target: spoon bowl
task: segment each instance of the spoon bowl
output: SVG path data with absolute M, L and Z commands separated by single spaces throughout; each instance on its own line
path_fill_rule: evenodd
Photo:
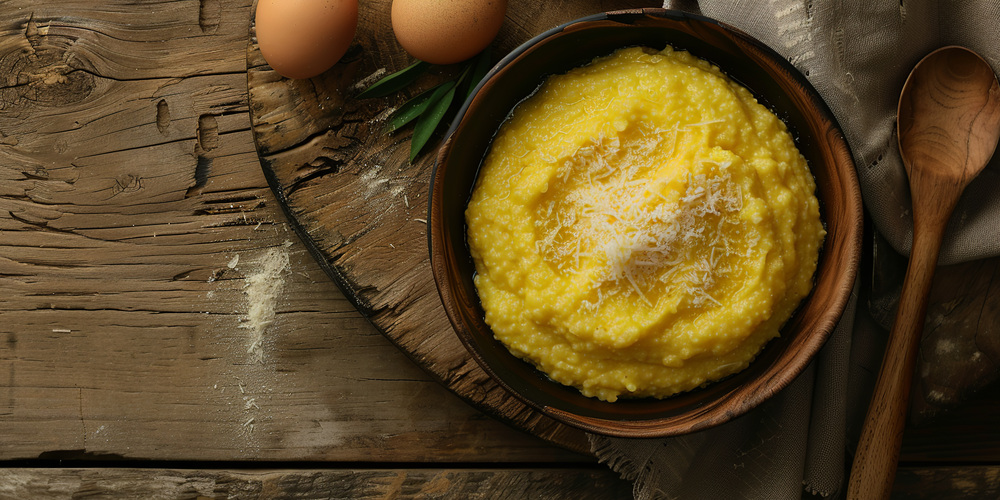
M 964 48 L 953 46 L 936 50 L 927 56 L 916 66 L 907 80 L 902 91 L 897 114 L 899 149 L 911 184 L 929 175 L 939 182 L 943 177 L 963 188 L 982 170 L 993 155 L 1000 135 L 997 78 L 988 63 L 975 53 Z
M 963 47 L 949 46 L 930 53 L 913 69 L 902 90 L 897 113 L 899 148 L 910 186 L 913 220 L 912 248 L 897 311 L 852 467 L 848 493 L 850 499 L 890 498 L 909 401 L 910 388 L 926 313 L 928 294 L 947 223 L 965 187 L 989 162 L 1000 139 L 1000 85 L 990 65 L 977 54 Z

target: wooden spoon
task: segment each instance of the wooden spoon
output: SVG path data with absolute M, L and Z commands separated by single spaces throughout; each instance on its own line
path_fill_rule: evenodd
M 912 201 L 913 229 L 912 249 L 895 320 L 891 329 L 880 373 L 863 428 L 849 482 L 848 499 L 890 498 L 907 411 L 910 388 L 928 301 L 928 295 L 946 224 L 964 188 L 985 166 L 994 153 L 1000 134 L 1000 88 L 993 70 L 980 56 L 962 47 L 945 47 L 932 52 L 919 62 L 908 77 L 901 94 L 897 117 L 899 148 L 909 180 Z

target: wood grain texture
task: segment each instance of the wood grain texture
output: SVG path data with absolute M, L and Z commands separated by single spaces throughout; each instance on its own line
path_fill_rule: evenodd
M 912 464 L 944 464 L 957 465 L 990 464 L 1000 463 L 1000 432 L 997 428 L 997 415 L 1000 415 L 1000 386 L 994 386 L 964 401 L 962 405 L 939 411 L 934 419 L 920 426 L 910 426 L 905 430 L 900 459 L 901 463 Z
M 227 498 L 258 499 L 281 498 L 299 500 L 337 498 L 370 499 L 399 498 L 422 498 L 586 500 L 633 499 L 631 485 L 607 470 L 579 468 L 442 469 L 367 469 L 363 468 L 254 470 L 82 468 L 46 469 L 38 468 L 0 469 L 0 499 L 44 498 L 56 500 L 74 498 L 123 498 L 204 499 Z M 1000 467 L 976 465 L 957 467 L 901 467 L 892 500 L 993 499 L 1000 495 Z M 804 495 L 803 499 L 820 498 Z
M 584 434 L 533 411 L 493 382 L 461 345 L 445 315 L 430 271 L 426 230 L 427 192 L 434 156 L 426 153 L 410 165 L 408 158 L 410 128 L 390 136 L 379 133 L 387 113 L 418 91 L 455 74 L 456 67 L 439 67 L 418 81 L 417 87 L 387 98 L 358 100 L 351 97 L 380 76 L 398 70 L 413 62 L 390 35 L 389 0 L 362 4 L 356 43 L 332 70 L 310 80 L 285 80 L 268 67 L 256 46 L 252 32 L 247 54 L 252 127 L 266 175 L 300 234 L 324 268 L 380 331 L 447 387 L 480 408 L 534 434 L 579 452 L 590 450 Z M 561 2 L 559 6 L 513 0 L 494 46 L 501 55 L 544 30 L 579 17 L 604 10 L 637 6 L 650 6 L 659 2 Z
M 507 427 L 469 407 L 440 386 L 385 341 L 330 282 L 291 231 L 262 174 L 251 134 L 246 83 L 246 52 L 251 4 L 250 0 L 124 2 L 49 2 L 9 1 L 0 3 L 0 236 L 0 456 L 1 460 L 46 457 L 229 460 L 335 460 L 468 461 L 587 460 Z M 250 320 L 251 307 L 264 299 L 275 314 L 259 325 Z M 270 277 L 275 290 L 252 289 L 253 278 Z M 263 342 L 252 350 L 255 332 Z
M 276 470 L 272 471 L 144 469 L 0 469 L 0 498 L 112 498 L 213 499 L 218 498 L 307 500 L 336 498 L 367 499 L 408 498 L 444 498 L 512 500 L 540 499 L 551 500 L 608 500 L 633 498 L 631 484 L 618 478 L 609 470 L 593 469 L 450 469 L 442 468 L 420 469 L 349 469 Z
M 918 384 L 914 391 L 917 396 L 911 406 L 911 417 L 918 426 L 926 423 L 942 412 L 959 406 L 1000 379 L 1000 335 L 996 334 L 995 328 L 1000 322 L 1000 280 L 996 280 L 1000 259 L 994 258 L 939 268 L 935 275 L 921 345 L 921 353 L 917 363 Z
M 933 468 L 911 467 L 901 467 L 897 474 L 896 483 L 891 499 L 896 500 L 937 500 L 946 498 L 950 500 L 990 500 L 1000 497 L 1000 466 L 971 466 L 969 467 L 939 467 Z

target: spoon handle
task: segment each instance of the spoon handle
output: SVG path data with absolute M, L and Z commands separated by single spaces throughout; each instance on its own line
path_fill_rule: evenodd
M 944 228 L 951 210 L 947 210 L 942 223 L 923 225 L 915 224 L 914 240 L 895 319 L 890 332 L 880 372 L 866 417 L 852 467 L 847 498 L 852 500 L 888 499 L 893 485 L 907 412 L 911 385 L 928 302 L 929 291 L 941 246 Z

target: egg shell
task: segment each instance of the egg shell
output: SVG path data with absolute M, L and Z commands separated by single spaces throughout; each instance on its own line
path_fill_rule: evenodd
M 398 42 L 413 57 L 434 64 L 452 64 L 468 59 L 483 50 L 496 36 L 503 22 L 508 0 L 394 0 L 391 9 L 391 20 L 394 33 Z
M 355 36 L 358 23 L 358 0 L 259 0 L 255 16 L 256 34 L 260 51 L 267 63 L 282 76 L 295 79 L 311 78 L 327 70 L 343 57 Z

